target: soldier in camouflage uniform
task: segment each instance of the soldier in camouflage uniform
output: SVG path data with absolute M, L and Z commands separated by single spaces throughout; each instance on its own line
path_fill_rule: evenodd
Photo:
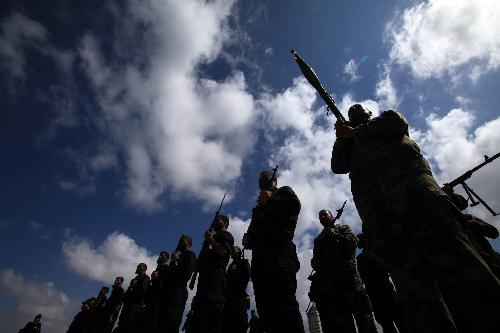
M 336 123 L 337 139 L 333 148 L 331 164 L 333 172 L 337 174 L 350 173 L 352 195 L 363 224 L 363 230 L 375 252 L 390 268 L 393 281 L 405 304 L 406 318 L 409 332 L 457 332 L 454 320 L 461 319 L 460 327 L 469 332 L 496 332 L 500 324 L 500 282 L 481 257 L 467 236 L 463 215 L 451 202 L 433 177 L 430 167 L 421 154 L 418 146 L 409 138 L 407 122 L 401 114 L 392 110 L 385 111 L 378 117 L 371 119 L 371 114 L 357 103 L 349 109 L 349 125 Z
M 349 226 L 336 224 L 332 213 L 328 210 L 321 210 L 319 214 L 319 219 L 324 228 L 314 241 L 313 257 L 310 264 L 316 273 L 311 277 L 312 283 L 310 297 L 315 303 L 320 316 L 323 332 L 328 333 L 343 332 L 347 333 L 356 331 L 353 318 L 353 314 L 360 332 L 368 332 L 373 333 L 377 332 L 373 317 L 371 305 L 356 266 L 355 252 L 358 241 Z

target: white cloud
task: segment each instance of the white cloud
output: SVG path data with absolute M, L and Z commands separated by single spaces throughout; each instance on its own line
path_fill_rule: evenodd
M 236 71 L 221 82 L 199 77 L 196 71 L 199 65 L 211 61 L 220 54 L 223 45 L 230 37 L 227 21 L 233 5 L 233 1 L 220 1 L 202 2 L 190 0 L 186 1 L 150 1 L 148 7 L 141 1 L 129 1 L 123 23 L 124 29 L 118 31 L 115 48 L 118 54 L 127 54 L 130 40 L 145 40 L 139 53 L 130 52 L 123 64 L 109 62 L 101 50 L 97 37 L 87 35 L 81 42 L 80 53 L 85 71 L 90 79 L 98 103 L 101 109 L 100 121 L 104 123 L 103 130 L 109 137 L 109 142 L 118 142 L 117 153 L 124 155 L 127 178 L 125 194 L 128 201 L 138 207 L 149 211 L 161 208 L 160 195 L 174 193 L 178 197 L 193 197 L 214 206 L 219 195 L 230 190 L 240 175 L 243 158 L 249 154 L 255 140 L 253 129 L 254 117 L 254 98 L 247 92 L 244 74 Z M 139 25 L 147 28 L 137 35 Z M 121 23 L 120 14 L 115 16 Z
M 111 284 L 117 276 L 124 276 L 126 283 L 132 279 L 137 265 L 141 262 L 147 263 L 149 273 L 156 268 L 156 255 L 152 254 L 145 248 L 138 245 L 135 241 L 125 234 L 115 232 L 107 236 L 107 237 L 102 243 L 96 247 L 88 240 L 73 236 L 71 236 L 63 242 L 62 247 L 63 256 L 67 267 L 74 272 L 87 278 L 109 284 Z
M 0 65 L 15 78 L 20 79 L 24 78 L 26 67 L 26 58 L 25 49 L 27 46 L 32 47 L 38 47 L 38 45 L 46 41 L 48 33 L 45 27 L 21 14 L 14 12 L 1 23 L 0 48 Z
M 472 113 L 461 109 L 454 109 L 442 117 L 432 114 L 426 118 L 428 128 L 422 131 L 412 130 L 412 136 L 419 145 L 427 158 L 432 164 L 434 173 L 439 183 L 443 184 L 452 180 L 484 161 L 484 155 L 492 156 L 500 151 L 500 117 L 486 122 L 475 128 L 475 118 Z M 500 160 L 497 159 L 474 174 L 467 183 L 496 211 L 500 211 Z M 468 209 L 472 213 L 500 227 L 500 217 L 492 218 L 490 213 L 482 205 Z M 461 187 L 457 187 L 456 191 L 465 195 Z
M 15 302 L 15 309 L 6 309 L 0 308 L 0 318 L 2 318 L 2 330 L 13 332 L 18 330 L 23 327 L 27 322 L 32 320 L 36 314 L 42 313 L 42 325 L 43 331 L 58 333 L 65 332 L 69 324 L 69 320 L 78 307 L 76 302 L 70 300 L 67 295 L 57 289 L 52 282 L 43 282 L 28 280 L 22 274 L 11 269 L 5 269 L 0 271 L 0 293 L 11 299 Z
M 351 59 L 344 67 L 344 71 L 343 69 L 344 74 L 348 76 L 349 80 L 352 82 L 359 80 L 361 77 L 358 73 L 358 65 L 354 59 Z
M 264 54 L 267 56 L 272 56 L 274 53 L 274 49 L 271 47 L 266 47 L 264 51 Z
M 418 78 L 443 77 L 446 73 L 452 76 L 465 75 L 476 81 L 482 74 L 498 68 L 500 64 L 500 2 L 488 0 L 469 1 L 465 0 L 430 0 L 415 5 L 405 11 L 387 26 L 388 37 L 392 44 L 390 55 L 391 62 L 410 66 L 413 75 Z
M 375 94 L 378 99 L 378 103 L 385 109 L 397 109 L 398 105 L 399 105 L 400 101 L 397 95 L 397 90 L 393 83 L 391 77 L 390 70 L 386 69 L 382 74 L 382 78 L 380 80 L 376 85 Z

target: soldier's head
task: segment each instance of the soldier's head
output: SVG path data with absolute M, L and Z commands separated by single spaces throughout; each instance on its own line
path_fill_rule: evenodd
M 39 323 L 41 320 L 42 315 L 41 314 L 37 314 L 34 319 L 35 324 L 36 323 Z
M 170 257 L 169 253 L 166 251 L 161 251 L 158 257 L 157 262 L 158 265 L 162 265 L 167 263 Z
M 242 251 L 242 249 L 238 246 L 233 246 L 231 252 L 231 257 L 233 260 L 237 260 L 241 259 Z
M 273 172 L 265 170 L 260 173 L 259 178 L 259 188 L 262 190 L 268 190 L 272 188 L 273 187 L 277 186 L 277 180 L 276 176 L 273 176 Z
M 354 127 L 364 124 L 371 118 L 372 114 L 372 112 L 367 109 L 360 104 L 354 104 L 349 108 L 348 113 L 349 123 Z
M 102 287 L 99 293 L 100 295 L 104 295 L 108 294 L 109 290 L 109 288 L 105 286 L 106 287 Z
M 124 278 L 120 276 L 121 277 L 116 277 L 113 286 L 117 288 L 122 286 L 123 282 L 124 282 Z
M 146 272 L 147 270 L 147 265 L 144 263 L 139 263 L 136 269 L 135 274 L 142 274 Z
M 190 236 L 186 235 L 182 235 L 179 240 L 178 243 L 176 250 L 179 251 L 184 251 L 191 248 L 192 246 L 192 239 Z
M 331 226 L 334 222 L 334 217 L 331 211 L 326 209 L 324 209 L 319 212 L 319 218 L 320 222 L 324 227 Z
M 92 297 L 82 302 L 82 310 L 89 310 L 94 306 L 96 302 L 96 298 L 94 297 Z
M 227 216 L 218 214 L 213 224 L 213 229 L 217 232 L 219 232 L 225 230 L 229 227 L 229 219 Z

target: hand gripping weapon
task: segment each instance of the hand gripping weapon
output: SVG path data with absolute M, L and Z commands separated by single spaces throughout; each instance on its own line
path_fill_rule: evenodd
M 327 116 L 331 111 L 340 123 L 348 123 L 344 117 L 340 112 L 337 107 L 332 97 L 324 88 L 321 84 L 318 77 L 315 73 L 313 69 L 304 61 L 293 48 L 290 52 L 297 63 L 300 69 L 304 76 L 308 81 L 315 89 L 327 105 Z
M 215 214 L 214 218 L 208 230 L 211 234 L 213 231 L 213 227 L 214 223 L 219 215 L 223 205 L 225 199 L 226 193 L 224 193 L 224 195 L 219 207 Z M 195 285 L 196 279 L 198 274 L 198 270 L 196 269 L 191 278 L 189 286 L 190 289 L 193 290 Z M 206 246 L 207 246 L 207 244 L 204 240 L 200 254 L 204 251 Z M 209 248 L 211 248 L 210 245 Z
M 336 210 L 337 212 L 336 217 L 335 215 L 334 221 L 337 221 L 341 216 L 345 207 L 347 200 L 345 200 L 341 208 Z M 314 269 L 312 269 L 310 275 L 308 276 L 308 280 L 313 281 Z M 311 300 L 307 307 L 306 312 L 307 313 L 314 302 Z

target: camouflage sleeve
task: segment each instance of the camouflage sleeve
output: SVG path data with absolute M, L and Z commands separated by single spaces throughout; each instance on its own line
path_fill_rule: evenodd
M 350 158 L 350 152 L 352 144 L 352 140 L 337 138 L 335 142 L 332 150 L 331 165 L 331 169 L 333 173 L 338 174 L 345 174 L 350 172 L 349 162 Z
M 279 211 L 286 211 L 293 215 L 298 215 L 300 211 L 301 207 L 300 201 L 295 193 L 290 186 L 283 186 L 273 193 L 273 196 L 269 200 L 269 205 L 271 209 L 275 209 L 275 208 Z
M 354 128 L 354 135 L 355 139 L 363 143 L 372 139 L 388 137 L 394 137 L 408 135 L 408 123 L 401 113 L 391 110 L 383 112 L 383 113 L 366 124 Z
M 350 253 L 351 252 L 355 251 L 356 248 L 358 243 L 358 240 L 354 234 L 349 226 L 345 225 L 340 228 L 340 232 L 343 240 L 342 244 L 345 250 Z
M 313 252 L 313 256 L 311 260 L 311 266 L 313 270 L 317 271 L 319 267 L 318 248 L 318 243 L 315 238 L 314 243 Z
M 493 226 L 479 218 L 475 216 L 468 214 L 465 216 L 469 223 L 470 228 L 475 231 L 489 238 L 494 239 L 498 238 L 499 234 L 499 231 Z

